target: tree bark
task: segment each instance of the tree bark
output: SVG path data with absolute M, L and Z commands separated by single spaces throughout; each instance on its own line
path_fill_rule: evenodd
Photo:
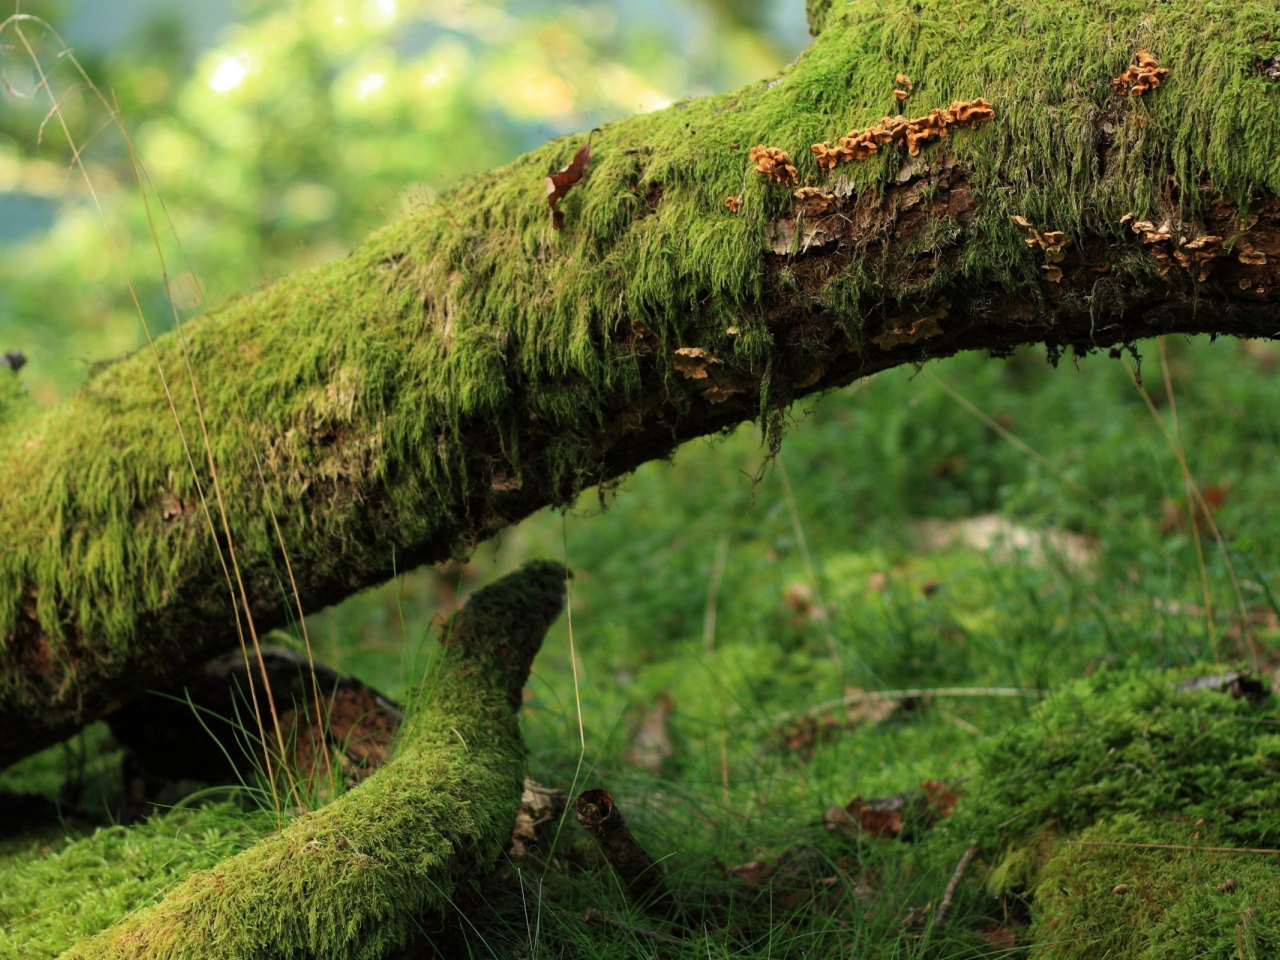
M 408 567 L 461 554 L 509 524 L 672 453 L 682 442 L 755 419 L 775 443 L 787 403 L 890 367 L 981 349 L 1002 356 L 1021 343 L 1090 352 L 1169 332 L 1273 336 L 1280 282 L 1280 88 L 1261 67 L 1280 33 L 1280 10 L 1267 5 L 1149 4 L 1135 0 L 992 0 L 977 4 L 814 0 L 815 44 L 776 79 L 606 126 L 593 134 L 589 171 L 557 204 L 564 229 L 553 229 L 543 184 L 588 138 L 568 137 L 468 182 L 339 260 L 233 302 L 94 375 L 78 395 L 53 411 L 0 426 L 0 766 L 46 745 L 235 643 L 240 636 L 337 601 Z M 927 142 L 915 157 L 899 142 L 825 172 L 809 150 L 891 113 L 897 72 L 912 77 L 907 116 L 982 97 L 994 105 L 994 121 Z M 1139 49 L 1150 50 L 1170 75 L 1139 97 L 1111 87 Z M 798 181 L 788 185 L 755 173 L 747 152 L 758 143 L 789 152 Z M 794 197 L 801 182 L 825 196 Z

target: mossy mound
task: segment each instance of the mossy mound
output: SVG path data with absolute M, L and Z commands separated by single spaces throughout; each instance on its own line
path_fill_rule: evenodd
M 131 827 L 105 827 L 79 839 L 45 833 L 23 844 L 11 843 L 0 854 L 0 960 L 34 960 L 55 957 L 82 938 L 96 934 L 133 911 L 152 904 L 193 871 L 206 869 L 244 850 L 278 825 L 274 813 L 247 810 L 224 803 L 193 809 L 174 810 Z
M 1113 846 L 1069 845 L 1047 862 L 1035 891 L 1034 958 L 1081 960 L 1102 956 L 1140 960 L 1184 960 L 1189 957 L 1257 960 L 1275 955 L 1280 943 L 1280 866 L 1275 856 Z M 1123 814 L 1081 833 L 1080 841 L 1111 844 L 1219 845 L 1223 831 L 1191 822 L 1150 824 L 1133 814 Z
M 960 819 L 975 824 L 984 850 L 996 852 L 986 882 L 991 893 L 1025 895 L 1032 901 L 1032 957 L 1133 959 L 1269 957 L 1279 946 L 1280 859 L 1251 850 L 1280 848 L 1280 705 L 1272 695 L 1255 702 L 1213 689 L 1184 690 L 1181 685 L 1193 672 L 1103 673 L 1047 700 L 1028 724 L 988 748 L 983 776 Z M 1227 850 L 1177 849 L 1173 847 L 1219 847 Z

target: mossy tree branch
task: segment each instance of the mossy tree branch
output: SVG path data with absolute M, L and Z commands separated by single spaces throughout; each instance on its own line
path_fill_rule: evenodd
M 212 868 L 189 875 L 160 901 L 64 952 L 65 960 L 237 960 L 299 957 L 375 958 L 404 945 L 424 913 L 445 913 L 456 886 L 480 877 L 508 841 L 523 787 L 526 754 L 515 717 L 533 659 L 564 601 L 565 570 L 559 564 L 538 560 L 474 595 L 443 634 L 444 651 L 405 726 L 394 758 L 352 791 Z
M 175 338 L 99 372 L 74 399 L 47 414 L 7 424 L 0 433 L 0 765 L 41 747 L 235 641 L 236 616 L 217 548 L 227 549 L 188 378 L 187 357 L 199 392 L 237 561 L 258 628 L 284 623 L 293 601 L 271 517 L 277 516 L 304 609 L 313 610 L 387 578 L 395 570 L 461 553 L 508 524 L 672 452 L 681 442 L 758 418 L 773 441 L 786 403 L 884 369 L 978 348 L 1000 354 L 1024 342 L 1088 351 L 1172 331 L 1272 336 L 1280 318 L 1280 86 L 1253 67 L 1280 35 L 1280 7 L 1260 2 L 1152 4 L 1132 0 L 857 0 L 816 9 L 821 31 L 812 47 L 776 79 L 610 125 L 594 134 L 590 174 L 561 201 L 565 230 L 551 229 L 542 178 L 565 164 L 585 138 L 568 137 L 466 183 L 411 217 L 378 232 L 348 257 L 231 303 Z M 979 96 L 995 104 L 996 121 L 929 144 L 913 159 L 896 146 L 824 174 L 807 149 L 893 113 L 896 73 L 913 78 L 908 116 Z M 803 181 L 834 194 L 829 211 L 793 199 L 793 189 L 750 173 L 746 152 L 757 143 L 788 150 Z M 1139 47 L 1151 51 L 1172 74 L 1140 99 L 1110 90 Z M 1059 261 L 1046 252 L 1011 215 L 1071 239 Z M 1189 246 L 1208 234 L 1224 238 L 1204 280 Z M 1169 240 L 1142 239 L 1120 221 L 1128 214 L 1169 226 Z M 157 370 L 164 369 L 195 464 L 193 476 Z

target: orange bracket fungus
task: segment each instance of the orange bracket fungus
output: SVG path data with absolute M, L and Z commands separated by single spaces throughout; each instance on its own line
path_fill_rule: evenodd
M 830 172 L 840 162 L 863 160 L 876 153 L 881 145 L 896 142 L 906 143 L 908 155 L 917 156 L 923 143 L 933 139 L 948 136 L 950 129 L 971 127 L 994 120 L 993 106 L 982 97 L 969 101 L 955 101 L 946 109 L 935 108 L 927 115 L 911 120 L 904 116 L 884 117 L 879 124 L 860 130 L 852 131 L 840 139 L 834 148 L 823 143 L 810 146 L 820 167 Z
M 742 205 L 742 198 L 737 196 L 731 196 L 726 198 L 725 203 L 731 213 L 737 213 L 740 209 Z
M 1135 220 L 1133 214 L 1126 214 L 1121 220 L 1121 224 L 1128 223 L 1133 233 L 1138 234 L 1142 245 L 1148 247 L 1151 254 L 1157 261 L 1157 270 L 1162 277 L 1175 266 L 1195 275 L 1198 281 L 1208 280 L 1214 260 L 1227 254 L 1223 249 L 1221 236 L 1199 234 L 1189 238 L 1168 219 L 1157 227 L 1151 220 Z
M 1255 249 L 1250 243 L 1242 243 L 1239 248 L 1237 255 L 1239 262 L 1246 265 L 1257 266 L 1267 265 L 1268 261 L 1267 255 L 1263 252 Z
M 819 188 L 807 186 L 795 190 L 794 197 L 797 201 L 796 208 L 796 213 L 811 218 L 821 216 L 831 212 L 835 208 L 835 195 Z
M 749 152 L 749 160 L 756 164 L 756 172 L 761 175 L 772 179 L 780 183 L 787 184 L 794 182 L 797 172 L 788 154 L 780 149 L 759 145 L 751 148 Z
M 902 343 L 915 343 L 922 339 L 939 336 L 944 332 L 938 322 L 948 316 L 951 302 L 944 297 L 930 314 L 913 318 L 905 317 L 894 318 L 886 322 L 885 330 L 871 341 L 887 351 Z
M 1056 283 L 1061 281 L 1063 274 L 1059 265 L 1065 257 L 1065 249 L 1071 242 L 1071 238 L 1061 231 L 1038 231 L 1031 222 L 1020 216 L 1009 217 L 1014 223 L 1028 232 L 1025 242 L 1033 249 L 1041 249 L 1044 253 L 1046 262 L 1040 266 L 1046 274 L 1046 279 Z
M 1169 69 L 1160 67 L 1155 57 L 1145 50 L 1137 50 L 1134 55 L 1132 64 L 1123 72 L 1112 80 L 1112 90 L 1118 93 L 1128 92 L 1130 96 L 1137 97 L 1144 95 L 1147 91 L 1160 86 L 1170 73 Z
M 721 362 L 701 347 L 681 347 L 674 351 L 673 362 L 675 369 L 679 371 L 688 379 L 706 379 L 708 376 L 707 367 Z
M 545 180 L 547 200 L 551 211 L 552 227 L 557 230 L 563 229 L 564 219 L 563 211 L 557 210 L 557 202 L 566 195 L 571 188 L 582 180 L 586 173 L 592 152 L 589 142 L 578 149 L 570 163 L 555 174 L 548 175 Z

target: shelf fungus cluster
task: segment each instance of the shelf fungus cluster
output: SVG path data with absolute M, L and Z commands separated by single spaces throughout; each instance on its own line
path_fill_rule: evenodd
M 1131 97 L 1138 97 L 1159 86 L 1170 74 L 1169 69 L 1160 66 L 1155 57 L 1146 50 L 1137 50 L 1134 55 L 1132 63 L 1127 69 L 1112 80 L 1112 90 L 1117 93 L 1127 92 Z
M 1056 283 L 1061 281 L 1063 275 L 1060 265 L 1065 256 L 1065 248 L 1071 244 L 1071 238 L 1061 231 L 1038 231 L 1031 222 L 1020 216 L 1014 215 L 1009 218 L 1018 226 L 1026 230 L 1028 235 L 1024 240 L 1030 248 L 1044 251 L 1045 263 L 1041 265 L 1041 270 L 1045 271 L 1045 279 Z
M 1126 214 L 1121 220 L 1122 224 L 1128 223 L 1132 232 L 1139 235 L 1140 241 L 1157 261 L 1157 270 L 1162 277 L 1176 266 L 1194 275 L 1199 282 L 1208 280 L 1214 260 L 1227 255 L 1227 251 L 1222 248 L 1223 236 L 1200 234 L 1190 237 L 1167 220 L 1158 226 L 1149 220 L 1135 220 L 1133 214 Z
M 783 184 L 794 183 L 797 175 L 796 169 L 787 153 L 781 149 L 759 145 L 751 148 L 749 152 L 749 160 L 756 165 L 756 172 L 761 175 Z
M 835 209 L 836 198 L 834 194 L 817 187 L 808 186 L 797 189 L 794 194 L 796 215 L 813 218 L 831 213 Z
M 952 304 L 948 299 L 942 298 L 931 312 L 921 315 L 912 316 L 908 315 L 891 318 L 886 322 L 884 331 L 871 341 L 887 352 L 902 343 L 915 343 L 920 340 L 940 336 L 944 332 L 939 323 L 948 316 Z
M 712 403 L 721 403 L 735 394 L 743 392 L 741 384 L 732 382 L 733 376 L 723 373 L 722 362 L 705 349 L 700 347 L 680 347 L 674 351 L 672 359 L 674 368 L 682 374 L 685 379 L 703 380 L 708 381 L 701 395 Z
M 905 143 L 909 155 L 917 157 L 923 144 L 930 140 L 948 136 L 951 129 L 973 127 L 993 120 L 995 115 L 993 106 L 982 97 L 969 101 L 955 101 L 946 109 L 935 108 L 925 116 L 909 119 L 902 115 L 882 118 L 880 123 L 862 130 L 855 130 L 840 139 L 834 147 L 825 143 L 813 144 L 810 149 L 816 155 L 818 165 L 829 172 L 842 162 L 864 160 L 878 152 L 882 145 L 893 143 Z

